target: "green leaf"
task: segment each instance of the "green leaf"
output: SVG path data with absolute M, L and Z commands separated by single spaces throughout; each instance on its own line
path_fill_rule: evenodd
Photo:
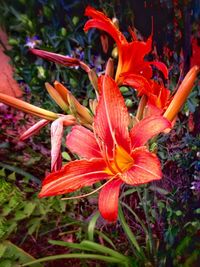
M 151 190 L 157 192 L 162 195 L 167 195 L 170 193 L 168 191 L 164 189 L 157 186 L 155 186 L 153 185 L 148 188 Z
M 142 253 L 142 251 L 135 237 L 135 236 L 128 225 L 125 220 L 125 218 L 123 214 L 121 206 L 119 206 L 119 219 L 121 223 L 123 229 L 131 243 L 139 253 Z
M 36 206 L 36 203 L 30 202 L 26 203 L 26 204 L 24 208 L 24 212 L 25 216 L 29 217 L 33 212 Z
M 0 257 L 1 259 L 4 254 L 6 250 L 6 245 L 4 244 L 0 244 Z
M 71 158 L 67 152 L 62 152 L 62 156 L 65 160 L 70 161 L 71 161 Z
M 78 253 L 75 253 L 71 254 L 63 254 L 51 256 L 46 257 L 42 258 L 29 262 L 25 264 L 22 264 L 22 267 L 29 266 L 34 264 L 38 264 L 38 263 L 62 259 L 76 259 L 74 258 L 81 259 L 85 259 L 90 260 L 88 259 L 95 260 L 99 260 L 111 263 L 115 263 L 124 264 L 117 258 L 116 258 L 105 256 L 100 255 L 96 254 L 86 254 Z M 122 264 L 121 266 L 123 266 Z
M 13 173 L 11 173 L 8 177 L 10 180 L 15 181 L 16 179 L 16 175 L 14 171 Z
M 80 244 L 69 242 L 62 241 L 52 240 L 47 241 L 51 244 L 55 245 L 62 246 L 74 249 L 84 250 L 87 251 L 91 251 L 95 252 L 95 249 L 91 248 L 88 248 L 81 244 Z
M 14 259 L 16 263 L 16 261 L 20 264 L 24 264 L 31 261 L 36 260 L 33 257 L 20 248 L 9 241 L 5 241 L 4 240 L 3 245 L 6 246 L 6 257 L 12 260 Z M 44 266 L 39 263 L 36 263 L 32 266 L 35 267 L 42 267 Z M 6 265 L 1 265 L 2 267 Z
M 0 266 L 5 267 L 12 267 L 13 265 L 11 260 L 6 259 L 1 261 L 0 262 Z
M 96 213 L 92 218 L 89 223 L 88 228 L 88 239 L 91 241 L 95 240 L 94 239 L 94 232 L 96 223 L 98 218 L 99 218 L 100 214 L 101 213 L 97 212 Z
M 80 243 L 80 244 L 84 246 L 85 248 L 89 248 L 101 253 L 106 254 L 108 254 L 113 257 L 116 258 L 120 259 L 122 262 L 126 262 L 129 261 L 129 258 L 114 250 L 102 245 L 96 243 L 91 241 L 90 241 L 85 240 Z
M 112 240 L 102 232 L 97 230 L 95 230 L 95 234 L 96 233 L 109 244 L 116 250 L 116 248 Z

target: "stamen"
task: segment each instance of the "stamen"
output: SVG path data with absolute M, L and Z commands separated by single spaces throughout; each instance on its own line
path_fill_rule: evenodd
M 113 169 L 111 164 L 110 161 L 108 154 L 107 148 L 105 144 L 104 146 L 105 155 L 105 159 L 107 166 L 109 169 L 113 174 L 117 174 L 115 170 Z M 115 160 L 115 157 L 114 158 Z
M 117 156 L 116 158 L 116 147 L 115 145 L 114 154 L 114 160 L 115 166 L 120 173 L 122 173 L 122 171 L 119 166 L 116 160 Z
M 61 200 L 67 200 L 80 199 L 88 196 L 93 194 L 97 192 L 101 189 L 106 185 L 112 181 L 118 174 L 117 174 L 114 176 L 105 183 L 96 189 L 89 193 L 77 196 L 71 197 L 61 198 Z

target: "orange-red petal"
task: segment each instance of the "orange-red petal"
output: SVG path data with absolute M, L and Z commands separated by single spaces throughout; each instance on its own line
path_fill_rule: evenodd
M 60 170 L 49 175 L 44 179 L 39 197 L 51 196 L 63 194 L 72 192 L 77 190 L 85 186 L 89 186 L 103 179 L 107 179 L 109 177 L 104 171 L 106 167 L 104 161 L 100 159 L 93 159 L 91 160 L 81 160 L 73 161 L 67 164 Z
M 123 84 L 126 85 L 130 86 L 137 90 L 140 96 L 141 95 L 145 95 L 149 96 L 152 92 L 152 89 L 147 79 L 141 75 L 135 74 L 123 73 L 125 74 L 119 75 L 123 77 Z
M 171 123 L 168 120 L 161 116 L 150 116 L 145 118 L 138 123 L 131 129 L 130 134 L 131 139 L 132 143 L 132 148 L 136 148 L 142 146 L 146 144 L 148 140 L 162 132 L 164 129 L 169 128 L 171 127 Z
M 123 173 L 121 179 L 126 183 L 132 185 L 138 185 L 150 182 L 154 180 L 160 180 L 162 176 L 161 165 L 156 155 L 147 151 L 145 147 L 141 147 L 139 148 L 134 150 L 131 155 L 134 161 L 134 163 L 132 167 L 127 171 Z
M 106 32 L 113 38 L 118 45 L 122 43 L 127 43 L 127 41 L 123 34 L 121 33 L 112 21 L 112 20 L 107 17 L 104 13 L 99 11 L 95 9 L 90 6 L 88 6 L 85 11 L 85 15 L 93 18 L 86 22 L 86 23 L 84 27 L 84 31 L 87 31 L 92 28 L 97 28 Z
M 166 80 L 167 78 L 168 80 L 168 70 L 167 66 L 163 63 L 158 61 L 153 61 L 148 63 L 154 66 L 160 71 L 162 72 Z
M 94 158 L 102 158 L 99 147 L 94 136 L 93 132 L 92 132 L 84 127 L 78 125 L 73 127 L 71 132 L 69 133 L 67 137 L 66 142 L 67 147 L 71 150 L 72 153 L 76 153 L 79 156 L 87 159 Z
M 111 156 L 113 155 L 113 151 L 114 145 L 118 144 L 119 146 L 123 147 L 126 151 L 130 151 L 130 139 L 128 130 L 129 120 L 129 114 L 122 95 L 114 80 L 109 76 L 105 75 L 100 77 L 99 83 L 100 91 L 100 99 L 99 103 L 97 107 L 96 114 L 94 120 L 94 129 L 95 133 L 100 140 L 106 145 L 108 150 L 108 154 Z
M 123 182 L 122 181 L 118 179 L 113 179 L 115 180 L 110 181 L 110 183 L 106 184 L 101 190 L 99 194 L 99 199 L 98 204 L 99 202 L 99 210 L 101 214 L 104 219 L 110 222 L 114 222 L 117 220 L 118 214 L 118 201 L 120 189 L 120 185 L 121 186 Z

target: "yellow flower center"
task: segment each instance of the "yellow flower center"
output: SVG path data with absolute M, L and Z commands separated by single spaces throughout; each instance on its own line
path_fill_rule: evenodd
M 133 158 L 120 146 L 116 146 L 115 150 L 114 159 L 110 161 L 110 160 L 107 161 L 107 165 L 108 165 L 105 171 L 106 171 L 107 174 L 112 175 L 121 174 L 129 169 L 133 164 Z

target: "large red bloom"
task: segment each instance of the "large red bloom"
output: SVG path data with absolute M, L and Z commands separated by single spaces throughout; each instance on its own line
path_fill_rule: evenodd
M 149 152 L 145 146 L 149 139 L 158 134 L 171 125 L 169 121 L 161 116 L 152 116 L 142 120 L 129 131 L 129 114 L 125 105 L 124 100 L 114 80 L 107 75 L 99 77 L 99 85 L 100 97 L 94 120 L 93 132 L 81 126 L 74 126 L 71 132 L 67 137 L 67 145 L 70 150 L 78 155 L 82 159 L 71 162 L 65 165 L 60 171 L 52 173 L 46 177 L 43 183 L 40 197 L 57 195 L 72 192 L 85 186 L 89 186 L 101 180 L 107 180 L 107 182 L 100 192 L 99 197 L 99 209 L 102 216 L 107 220 L 111 222 L 117 220 L 118 208 L 118 198 L 121 185 L 124 183 L 135 186 L 155 180 L 161 179 L 162 174 L 160 163 L 156 155 Z
M 126 75 L 133 74 L 141 75 L 149 79 L 152 77 L 152 69 L 151 65 L 153 65 L 161 71 L 166 79 L 168 76 L 168 71 L 167 67 L 163 63 L 156 61 L 149 62 L 144 59 L 147 54 L 151 51 L 152 47 L 152 36 L 150 36 L 146 42 L 137 40 L 135 35 L 131 32 L 133 40 L 132 42 L 128 42 L 125 37 L 118 29 L 112 21 L 112 20 L 108 18 L 105 14 L 89 6 L 85 9 L 85 16 L 93 17 L 88 21 L 87 21 L 84 27 L 84 30 L 87 31 L 92 28 L 97 28 L 106 32 L 114 39 L 116 43 L 118 48 L 119 60 L 115 79 L 118 84 L 119 85 L 123 84 L 123 80 Z

